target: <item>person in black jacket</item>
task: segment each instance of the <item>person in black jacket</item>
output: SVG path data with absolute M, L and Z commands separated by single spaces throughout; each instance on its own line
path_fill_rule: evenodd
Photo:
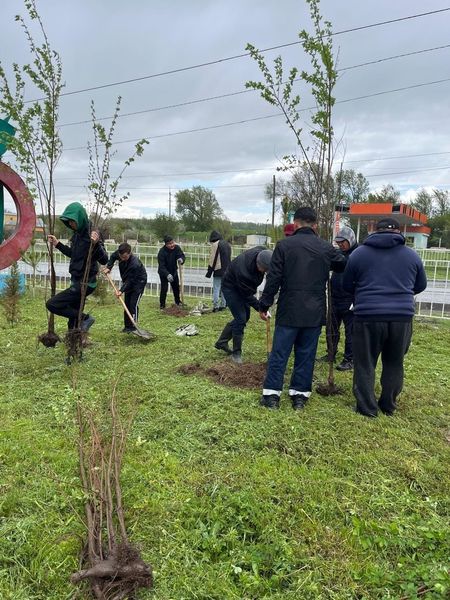
M 53 235 L 48 235 L 49 242 L 66 256 L 70 257 L 69 272 L 71 276 L 71 284 L 69 288 L 57 294 L 48 300 L 46 304 L 47 308 L 50 312 L 68 318 L 68 329 L 75 329 L 78 319 L 82 294 L 82 283 L 90 247 L 93 242 L 92 258 L 87 280 L 86 297 L 94 291 L 97 284 L 98 262 L 106 264 L 108 257 L 97 231 L 92 231 L 86 211 L 80 203 L 74 202 L 66 207 L 60 219 L 68 228 L 74 232 L 69 246 L 64 245 Z M 88 314 L 82 313 L 80 326 L 83 331 L 87 331 L 96 320 Z
M 262 282 L 265 274 L 269 269 L 272 251 L 259 247 L 254 247 L 242 253 L 231 262 L 222 280 L 222 289 L 228 306 L 234 318 L 225 327 L 215 344 L 216 348 L 232 355 L 232 359 L 235 363 L 242 364 L 242 343 L 244 335 L 244 330 L 250 317 L 250 306 L 259 312 L 259 302 L 255 295 L 257 288 Z M 228 343 L 232 338 L 233 350 L 229 348 Z
M 414 295 L 426 290 L 427 282 L 425 271 L 421 259 L 415 251 L 405 246 L 405 239 L 400 230 L 400 223 L 395 219 L 388 217 L 378 221 L 376 229 L 350 257 L 344 274 L 343 287 L 347 292 L 354 295 L 354 313 L 353 336 L 354 358 L 353 391 L 356 401 L 356 412 L 368 417 L 376 417 L 379 409 L 387 415 L 392 415 L 396 409 L 396 400 L 403 387 L 404 370 L 403 361 L 410 344 L 412 333 L 412 321 L 414 313 Z M 376 366 L 380 355 L 382 360 L 381 385 L 381 394 L 377 402 L 374 387 Z
M 223 239 L 220 233 L 216 231 L 212 231 L 209 240 L 211 244 L 211 248 L 209 261 L 206 275 L 207 279 L 213 276 L 213 312 L 224 310 L 226 307 L 226 301 L 221 288 L 222 284 L 222 278 L 231 261 L 231 245 Z
M 297 209 L 294 215 L 294 234 L 279 241 L 275 247 L 267 280 L 260 302 L 260 315 L 263 320 L 268 320 L 267 311 L 272 304 L 276 293 L 280 290 L 277 310 L 272 352 L 270 356 L 260 404 L 271 409 L 279 408 L 279 404 L 287 362 L 293 347 L 295 355 L 294 365 L 289 388 L 289 393 L 294 411 L 303 408 L 311 393 L 315 357 L 321 328 L 326 322 L 326 286 L 330 269 L 339 272 L 345 269 L 346 260 L 342 253 L 317 235 L 316 212 L 308 206 Z
M 136 324 L 138 322 L 139 308 L 138 310 L 139 303 L 147 282 L 147 273 L 145 268 L 139 258 L 132 253 L 130 244 L 125 242 L 119 245 L 118 249 L 112 253 L 108 262 L 103 272 L 108 273 L 111 271 L 116 261 L 119 260 L 119 270 L 122 281 L 122 285 L 115 295 L 119 296 L 124 294 L 124 301 Z M 135 327 L 131 321 L 125 310 L 124 313 L 124 327 L 122 332 L 127 333 L 131 333 L 135 331 Z
M 336 369 L 340 371 L 348 371 L 353 369 L 352 333 L 353 321 L 353 310 L 351 310 L 354 298 L 352 294 L 343 289 L 343 273 L 339 273 L 333 272 L 330 281 L 331 318 L 327 324 L 326 334 L 327 346 L 327 354 L 317 361 L 324 362 L 335 361 L 340 337 L 340 327 L 342 322 L 344 324 L 345 338 L 344 354 L 343 359 Z M 334 240 L 338 244 L 339 248 L 347 259 L 358 246 L 354 232 L 350 227 L 344 226 L 338 232 Z
M 164 309 L 166 305 L 166 300 L 168 289 L 169 282 L 173 292 L 176 305 L 181 305 L 180 296 L 180 288 L 177 267 L 185 263 L 185 256 L 179 245 L 176 244 L 171 236 L 167 235 L 163 238 L 164 246 L 158 251 L 158 273 L 160 277 L 161 284 L 160 293 L 160 309 Z

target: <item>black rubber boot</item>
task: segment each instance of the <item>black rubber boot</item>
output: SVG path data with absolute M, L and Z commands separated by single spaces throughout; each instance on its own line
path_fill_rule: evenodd
M 245 337 L 241 333 L 241 335 L 232 335 L 233 343 L 232 360 L 237 364 L 242 364 L 242 345 L 243 337 Z
M 227 323 L 215 344 L 215 348 L 219 350 L 226 352 L 227 354 L 231 354 L 232 352 L 228 344 L 232 337 L 232 330 L 231 323 Z

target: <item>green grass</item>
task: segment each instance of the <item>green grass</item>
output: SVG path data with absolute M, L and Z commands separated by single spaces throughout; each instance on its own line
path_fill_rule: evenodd
M 179 320 L 159 314 L 156 299 L 145 298 L 141 306 L 141 326 L 156 332 L 159 338 L 150 345 L 119 333 L 123 321 L 119 305 L 94 306 L 96 320 L 91 337 L 94 344 L 77 368 L 78 391 L 85 402 L 109 398 L 113 382 L 118 379 L 118 397 L 125 413 L 135 401 L 138 407 L 125 456 L 122 479 L 127 525 L 132 539 L 155 569 L 155 591 L 141 593 L 139 598 L 161 600 L 357 599 L 361 600 L 415 598 L 419 587 L 426 586 L 425 599 L 449 597 L 449 394 L 450 324 L 418 322 L 406 364 L 406 381 L 397 416 L 367 420 L 352 412 L 351 373 L 336 375 L 346 393 L 327 399 L 314 394 L 302 414 L 293 413 L 285 397 L 280 412 L 265 411 L 258 406 L 260 390 L 244 391 L 222 387 L 201 376 L 187 377 L 177 373 L 177 366 L 194 361 L 210 364 L 220 356 L 211 346 L 228 316 L 223 313 Z M 82 521 L 82 495 L 78 482 L 74 409 L 75 395 L 71 388 L 71 369 L 64 364 L 64 348 L 46 349 L 36 344 L 36 335 L 45 329 L 46 319 L 42 299 L 23 299 L 20 325 L 10 329 L 0 316 L 1 361 L 0 366 L 0 599 L 5 600 L 59 600 L 82 598 L 69 582 L 69 575 L 77 569 L 84 533 Z M 244 360 L 259 362 L 266 356 L 264 323 L 253 313 L 245 339 Z M 201 333 L 193 338 L 178 338 L 173 331 L 184 322 L 196 322 Z M 325 366 L 318 367 L 318 379 L 325 379 Z M 56 319 L 61 333 L 64 329 L 63 319 Z

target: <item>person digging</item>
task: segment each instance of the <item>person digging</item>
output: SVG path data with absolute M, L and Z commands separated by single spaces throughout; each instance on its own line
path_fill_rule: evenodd
M 272 251 L 259 246 L 243 252 L 231 262 L 222 279 L 222 289 L 228 306 L 234 319 L 227 323 L 215 344 L 215 348 L 223 351 L 230 355 L 233 361 L 238 364 L 242 364 L 242 344 L 246 325 L 250 317 L 250 306 L 259 312 L 259 302 L 255 295 L 258 286 L 262 283 L 265 273 L 268 272 L 272 255 Z M 232 349 L 227 345 L 232 339 Z
M 47 301 L 46 305 L 49 312 L 64 317 L 68 319 L 68 330 L 76 329 L 82 300 L 82 283 L 90 248 L 91 240 L 94 245 L 89 270 L 85 295 L 86 297 L 94 292 L 97 285 L 98 263 L 107 264 L 108 257 L 97 231 L 91 231 L 91 227 L 86 210 L 79 202 L 73 202 L 67 206 L 60 218 L 63 223 L 73 232 L 69 246 L 63 244 L 53 235 L 47 235 L 49 242 L 66 256 L 70 258 L 69 271 L 71 278 L 70 288 L 56 294 Z M 87 332 L 96 320 L 88 314 L 82 313 L 79 326 L 82 331 Z
M 105 275 L 110 273 L 116 261 L 119 260 L 119 269 L 122 282 L 120 289 L 115 292 L 117 297 L 124 295 L 125 304 L 134 321 L 132 322 L 126 311 L 124 311 L 124 324 L 123 333 L 133 333 L 136 329 L 135 323 L 138 323 L 139 307 L 139 303 L 146 286 L 147 280 L 147 273 L 145 267 L 137 256 L 132 253 L 131 246 L 125 242 L 120 244 L 117 250 L 111 254 L 110 258 L 106 266 L 102 271 Z
M 175 304 L 180 307 L 182 304 L 180 297 L 180 284 L 178 274 L 178 265 L 183 265 L 185 261 L 185 255 L 179 245 L 178 246 L 170 235 L 166 235 L 163 240 L 165 245 L 160 248 L 158 255 L 158 273 L 161 281 L 160 294 L 160 310 L 165 309 L 166 305 L 166 300 L 169 282 L 173 292 Z

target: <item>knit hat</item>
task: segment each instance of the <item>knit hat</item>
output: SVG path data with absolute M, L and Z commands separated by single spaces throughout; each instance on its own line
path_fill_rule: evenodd
M 267 271 L 269 268 L 273 252 L 270 250 L 262 250 L 257 254 L 256 261 L 258 266 Z
M 377 223 L 376 228 L 377 231 L 386 230 L 396 230 L 394 229 L 400 230 L 400 225 L 398 221 L 392 218 L 383 218 Z

